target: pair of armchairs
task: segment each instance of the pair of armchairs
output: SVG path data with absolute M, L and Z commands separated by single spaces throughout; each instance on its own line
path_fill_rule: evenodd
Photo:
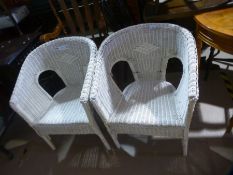
M 89 39 L 82 37 L 67 37 L 54 40 L 41 45 L 29 54 L 24 63 L 21 70 L 10 101 L 10 105 L 19 115 L 23 117 L 34 130 L 54 149 L 56 149 L 49 136 L 55 134 L 95 134 L 99 136 L 108 151 L 110 147 L 95 121 L 93 111 L 95 109 L 102 120 L 117 147 L 120 147 L 117 137 L 118 134 L 132 134 L 147 135 L 160 138 L 179 138 L 183 140 L 183 154 L 187 156 L 188 137 L 188 133 L 194 107 L 198 97 L 198 72 L 197 55 L 195 41 L 191 33 L 185 29 L 172 24 L 158 24 L 143 24 L 129 27 L 116 32 L 105 39 L 98 51 L 95 44 Z M 118 61 L 124 61 L 128 62 L 133 73 L 135 81 L 128 85 L 122 92 L 118 87 L 111 75 L 112 68 Z M 66 86 L 52 97 L 37 83 L 41 73 L 48 70 L 55 71 L 63 81 Z M 177 89 L 165 79 L 167 61 L 173 57 L 179 58 L 183 65 L 183 74 L 179 85 Z

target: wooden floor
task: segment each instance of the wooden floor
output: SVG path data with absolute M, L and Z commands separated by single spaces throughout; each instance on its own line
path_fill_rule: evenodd
M 14 122 L 4 140 L 7 141 L 19 139 L 29 142 L 22 146 L 12 149 L 15 157 L 12 161 L 8 160 L 2 155 L 0 155 L 0 175 L 23 175 L 27 174 L 42 175 L 83 174 L 87 175 L 98 174 L 132 174 L 137 175 L 148 174 L 165 175 L 170 174 L 189 175 L 205 175 L 209 174 L 214 175 L 227 174 L 232 168 L 232 162 L 213 151 L 213 149 L 232 148 L 233 142 L 233 135 L 228 135 L 224 136 L 228 118 L 233 114 L 233 103 L 229 95 L 219 74 L 219 70 L 213 70 L 210 74 L 208 81 L 203 80 L 202 70 L 200 77 L 200 99 L 195 110 L 190 131 L 189 153 L 186 158 L 182 156 L 182 148 L 180 140 L 154 140 L 150 138 L 124 135 L 120 136 L 121 150 L 116 150 L 110 153 L 106 153 L 103 146 L 96 136 L 76 136 L 69 150 L 68 149 L 72 141 L 72 137 L 64 136 L 54 136 L 53 138 L 58 148 L 53 152 L 46 143 L 36 135 L 36 133 L 23 121 L 17 116 Z M 169 74 L 169 80 L 176 79 L 176 74 Z M 232 75 L 231 65 L 227 73 Z M 221 65 L 221 69 L 226 69 L 226 65 Z

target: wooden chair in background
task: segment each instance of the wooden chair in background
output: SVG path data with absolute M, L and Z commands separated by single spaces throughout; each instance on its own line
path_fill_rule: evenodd
M 52 11 L 54 15 L 58 22 L 58 23 L 53 32 L 44 34 L 39 37 L 42 42 L 46 42 L 53 39 L 57 38 L 62 32 L 62 30 L 65 35 L 72 35 L 91 36 L 91 37 L 95 42 L 100 43 L 103 38 L 107 35 L 107 29 L 106 24 L 101 11 L 100 9 L 100 5 L 98 0 L 91 0 L 93 1 L 83 0 L 78 1 L 76 0 L 49 0 L 49 3 Z

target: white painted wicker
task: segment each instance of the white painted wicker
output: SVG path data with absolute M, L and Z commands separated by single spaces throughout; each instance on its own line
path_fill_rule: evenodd
M 183 154 L 187 156 L 188 137 L 188 133 L 194 107 L 199 95 L 198 84 L 198 73 L 197 54 L 195 41 L 191 33 L 187 30 L 176 25 L 158 23 L 156 24 L 142 24 L 126 28 L 116 32 L 108 37 L 101 45 L 97 54 L 97 60 L 94 78 L 90 96 L 90 101 L 103 120 L 116 145 L 120 147 L 117 137 L 118 134 L 131 134 L 150 135 L 154 137 L 167 138 L 183 138 Z M 122 93 L 111 77 L 111 70 L 114 64 L 119 61 L 124 61 L 128 62 L 133 73 L 136 82 L 129 84 Z M 183 63 L 183 74 L 177 90 L 173 85 L 166 81 L 165 77 L 168 60 L 173 57 L 177 57 Z
M 23 118 L 24 118 L 31 127 L 54 149 L 56 148 L 51 141 L 49 135 L 60 134 L 97 134 L 103 142 L 106 148 L 111 149 L 99 129 L 93 118 L 93 114 L 89 105 L 89 96 L 94 70 L 94 66 L 97 48 L 95 44 L 89 39 L 82 37 L 65 37 L 48 42 L 38 47 L 29 54 L 23 64 L 16 83 L 10 102 L 11 107 Z M 40 74 L 48 69 L 56 72 L 62 79 L 67 87 L 57 92 L 53 98 L 39 85 L 38 80 Z

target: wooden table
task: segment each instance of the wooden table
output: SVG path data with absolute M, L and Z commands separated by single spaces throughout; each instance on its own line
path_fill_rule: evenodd
M 214 48 L 221 50 L 228 53 L 233 54 L 233 7 L 229 8 L 214 11 L 208 12 L 201 14 L 195 16 L 194 18 L 196 22 L 196 39 L 198 51 L 199 61 L 200 63 L 200 61 L 202 42 L 204 42 L 210 46 L 212 47 L 211 52 L 209 59 L 208 59 L 210 64 L 212 62 Z
M 147 22 L 157 22 L 161 21 L 174 19 L 187 17 L 191 17 L 199 13 L 202 13 L 207 11 L 214 10 L 226 7 L 230 7 L 233 6 L 233 1 L 231 0 L 202 0 L 195 2 L 188 2 L 188 0 L 170 0 L 165 3 L 161 4 L 156 8 L 156 7 L 152 5 L 154 4 L 152 0 L 147 0 L 147 4 L 144 9 L 144 21 Z
M 233 7 L 232 7 L 224 9 L 218 10 L 217 10 L 200 14 L 195 16 L 195 20 L 197 25 L 196 34 L 196 38 L 198 53 L 199 61 L 200 63 L 201 53 L 202 43 L 204 42 L 211 47 L 210 55 L 207 61 L 206 68 L 206 73 L 205 78 L 209 77 L 208 76 L 209 70 L 208 70 L 211 63 L 214 58 L 214 49 L 217 49 L 228 53 L 233 55 Z M 229 125 L 226 132 L 230 132 L 233 126 L 233 118 L 231 118 Z M 228 60 L 226 59 L 220 59 L 223 60 Z

